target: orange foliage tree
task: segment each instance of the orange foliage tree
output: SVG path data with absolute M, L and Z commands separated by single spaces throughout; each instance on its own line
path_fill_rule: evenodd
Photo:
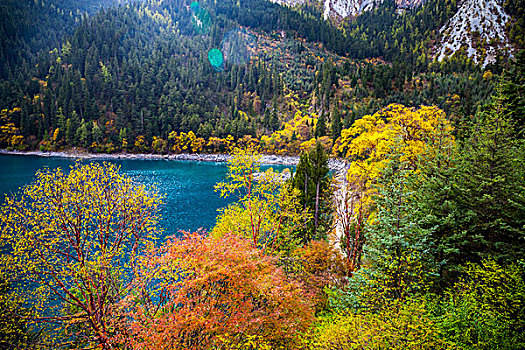
M 277 264 L 277 258 L 264 254 L 247 240 L 232 234 L 216 238 L 195 233 L 186 233 L 183 238 L 172 237 L 160 248 L 151 250 L 141 258 L 141 266 L 135 288 L 135 296 L 129 298 L 120 306 L 129 311 L 127 321 L 122 326 L 129 331 L 128 335 L 117 338 L 115 342 L 124 342 L 133 349 L 184 349 L 239 348 L 256 338 L 267 347 L 293 349 L 297 347 L 299 335 L 309 327 L 313 319 L 313 303 L 301 283 L 289 279 Z
M 312 294 L 317 308 L 319 310 L 327 307 L 327 295 L 324 291 L 325 287 L 342 286 L 345 282 L 346 270 L 340 253 L 329 242 L 322 240 L 312 240 L 305 245 L 296 249 L 293 253 L 293 257 L 289 260 L 292 264 L 287 263 L 286 257 L 281 260 L 285 268 L 292 271 L 307 287 Z

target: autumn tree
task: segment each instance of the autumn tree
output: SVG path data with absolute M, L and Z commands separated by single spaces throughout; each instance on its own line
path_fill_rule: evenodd
M 13 300 L 23 299 L 23 305 L 31 305 L 31 317 L 34 327 L 51 329 L 54 335 L 48 340 L 49 346 L 56 347 L 62 341 L 70 346 L 110 349 L 109 338 L 115 333 L 109 322 L 114 315 L 114 304 L 125 296 L 132 280 L 136 257 L 144 246 L 156 234 L 157 210 L 160 201 L 159 196 L 121 174 L 116 165 L 91 163 L 87 165 L 75 164 L 67 175 L 60 169 L 38 172 L 34 183 L 26 187 L 18 197 L 8 197 L 1 209 L 2 249 L 4 253 L 0 260 L 1 276 L 8 276 Z
M 254 247 L 259 247 L 265 252 L 274 252 L 278 250 L 289 250 L 298 243 L 294 234 L 295 228 L 302 223 L 306 216 L 307 220 L 309 215 L 301 210 L 297 199 L 298 193 L 287 184 L 282 181 L 279 174 L 270 169 L 262 173 L 260 167 L 260 157 L 254 149 L 235 148 L 228 163 L 229 172 L 227 176 L 227 181 L 218 183 L 215 188 L 220 193 L 222 197 L 235 196 L 238 201 L 223 209 L 217 220 L 217 224 L 212 231 L 212 235 L 222 235 L 229 232 L 234 232 L 250 239 Z
M 23 135 L 21 135 L 20 130 L 13 122 L 13 117 L 20 113 L 20 108 L 15 108 L 11 110 L 4 109 L 0 111 L 0 147 L 6 147 L 12 149 L 23 150 L 27 147 L 25 144 L 25 139 Z
M 397 104 L 392 104 L 372 115 L 367 115 L 355 122 L 351 128 L 342 130 L 341 137 L 334 147 L 334 153 L 339 154 L 352 161 L 348 174 L 348 179 L 350 183 L 360 184 L 360 191 L 365 192 L 369 191 L 388 163 L 390 155 L 394 152 L 401 155 L 399 160 L 408 169 L 413 170 L 417 169 L 420 158 L 432 155 L 432 151 L 427 145 L 429 141 L 439 137 L 441 144 L 453 143 L 454 139 L 451 133 L 453 129 L 447 120 L 444 112 L 436 107 L 423 106 L 418 109 L 410 108 Z M 370 199 L 369 195 L 364 199 Z
M 30 322 L 30 313 L 27 307 L 23 306 L 24 297 L 19 295 L 14 295 L 10 292 L 11 286 L 4 276 L 0 280 L 0 349 L 34 349 L 40 344 L 40 333 L 30 331 L 28 326 Z
M 251 241 L 236 234 L 226 234 L 221 237 L 206 236 L 198 233 L 187 233 L 182 237 L 171 236 L 159 250 L 152 250 L 140 258 L 139 278 L 135 281 L 135 294 L 121 304 L 122 309 L 129 310 L 128 317 L 122 326 L 130 331 L 127 335 L 114 338 L 116 342 L 124 342 L 133 349 L 206 349 L 259 348 L 262 344 L 268 348 L 297 349 L 300 334 L 306 330 L 313 320 L 313 304 L 308 293 L 300 283 L 289 279 L 281 268 L 277 266 L 277 258 L 264 253 L 253 245 Z
M 340 138 L 334 147 L 334 153 L 342 155 L 352 161 L 340 190 L 343 196 L 336 205 L 338 213 L 337 222 L 341 231 L 341 245 L 347 254 L 349 273 L 355 270 L 361 262 L 366 231 L 364 227 L 368 221 L 373 222 L 377 216 L 371 214 L 379 210 L 374 204 L 373 196 L 379 194 L 386 185 L 385 181 L 380 181 L 392 160 L 396 159 L 398 169 L 397 174 L 390 176 L 391 180 L 403 173 L 408 176 L 436 157 L 442 150 L 452 147 L 455 143 L 452 133 L 452 128 L 446 119 L 444 112 L 435 107 L 408 108 L 401 105 L 393 104 L 372 115 L 368 115 L 356 121 L 351 128 L 343 130 Z M 398 199 L 403 197 L 404 190 L 397 188 Z M 390 208 L 394 212 L 402 208 Z M 395 204 L 394 198 L 388 198 Z
M 357 190 L 359 186 L 354 184 L 350 184 L 346 182 L 345 176 L 339 176 L 335 181 L 336 188 L 333 197 L 335 212 L 334 216 L 335 236 L 335 241 L 345 258 L 346 272 L 349 277 L 353 272 L 359 268 L 362 260 L 363 251 L 363 247 L 366 240 L 365 227 L 364 223 L 366 219 L 363 207 L 360 203 L 362 193 Z

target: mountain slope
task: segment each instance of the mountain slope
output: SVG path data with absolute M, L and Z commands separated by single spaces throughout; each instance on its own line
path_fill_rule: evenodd
M 27 66 L 27 72 L 17 67 L 18 79 L 0 80 L 0 108 L 13 111 L 8 120 L 1 120 L 0 124 L 12 123 L 24 142 L 22 147 L 50 150 L 68 147 L 81 147 L 93 152 L 189 150 L 174 148 L 175 137 L 197 137 L 211 149 L 224 152 L 223 141 L 266 136 L 282 131 L 282 126 L 295 118 L 298 110 L 313 119 L 324 114 L 327 125 L 338 115 L 344 127 L 350 126 L 353 121 L 390 103 L 403 103 L 410 106 L 436 104 L 448 113 L 470 115 L 490 92 L 491 83 L 478 68 L 458 61 L 430 65 L 430 49 L 436 40 L 437 31 L 456 9 L 450 0 L 437 0 L 416 10 L 398 16 L 396 5 L 389 0 L 379 4 L 376 10 L 365 12 L 352 21 L 343 23 L 344 32 L 320 17 L 319 8 L 305 7 L 297 11 L 262 0 L 242 0 L 242 7 L 236 0 L 202 1 L 199 7 L 209 15 L 207 28 L 195 21 L 194 9 L 183 0 L 150 1 L 112 8 L 84 20 L 57 48 L 32 58 L 39 64 Z M 304 125 L 307 132 L 288 135 L 291 142 L 309 140 L 313 125 L 311 121 Z M 278 138 L 274 146 L 284 152 L 297 152 L 300 147 L 290 148 Z M 211 51 L 224 52 L 219 64 L 212 64 Z M 236 50 L 239 59 L 229 59 Z
M 349 18 L 353 18 L 364 12 L 369 11 L 373 9 L 383 2 L 383 0 L 313 0 L 313 2 L 321 5 L 323 10 L 323 17 L 326 21 L 328 19 L 339 20 Z M 395 0 L 396 6 L 402 8 L 411 8 L 416 7 L 422 4 L 424 0 Z M 291 7 L 307 3 L 309 1 L 303 0 L 269 0 L 272 2 Z
M 437 59 L 440 61 L 463 48 L 466 52 L 467 56 L 473 59 L 477 63 L 483 63 L 484 66 L 495 61 L 496 54 L 501 54 L 501 50 L 510 50 L 512 49 L 505 32 L 505 27 L 510 18 L 497 0 L 466 0 L 461 5 L 456 14 L 439 30 L 442 35 L 442 40 L 438 47 Z
M 92 0 L 88 1 L 76 0 L 52 0 L 40 1 L 0 0 L 0 7 L 0 63 L 0 78 L 5 78 L 14 75 L 13 68 L 22 64 L 36 65 L 31 60 L 39 51 L 48 51 L 59 46 L 64 36 L 72 34 L 74 30 L 81 22 L 83 18 L 96 14 L 102 8 L 106 8 L 128 2 L 128 0 Z

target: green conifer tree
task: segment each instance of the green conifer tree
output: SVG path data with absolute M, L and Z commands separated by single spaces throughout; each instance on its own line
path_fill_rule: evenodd
M 332 116 L 331 133 L 332 139 L 335 140 L 340 137 L 342 129 L 342 124 L 340 112 L 337 106 L 338 105 L 335 105 L 332 112 Z
M 318 138 L 326 135 L 326 120 L 324 112 L 324 110 L 319 117 L 317 121 L 317 123 L 315 131 L 315 136 Z
M 316 147 L 309 151 L 301 154 L 297 169 L 292 181 L 292 186 L 300 191 L 299 201 L 304 211 L 311 214 L 311 219 L 305 222 L 301 229 L 303 242 L 305 243 L 313 239 L 318 239 L 325 238 L 332 224 L 332 219 L 330 181 L 328 163 L 328 158 L 321 144 L 317 142 Z
M 525 184 L 523 180 L 525 175 L 525 167 L 523 162 L 524 146 L 516 139 L 513 125 L 507 117 L 501 114 L 501 103 L 497 102 L 487 111 L 482 114 L 479 121 L 472 129 L 471 136 L 466 142 L 462 151 L 463 157 L 460 178 L 460 204 L 474 216 L 474 222 L 466 229 L 473 237 L 477 237 L 472 243 L 471 251 L 463 254 L 472 254 L 474 259 L 478 261 L 491 255 L 501 262 L 509 262 L 525 255 Z

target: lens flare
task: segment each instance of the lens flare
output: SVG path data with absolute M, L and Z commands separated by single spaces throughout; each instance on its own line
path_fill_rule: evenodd
M 208 53 L 208 59 L 213 68 L 218 71 L 222 71 L 224 67 L 223 66 L 224 60 L 222 52 L 218 49 L 214 48 L 215 49 L 211 49 Z
M 238 28 L 226 33 L 221 43 L 221 51 L 224 55 L 224 60 L 232 64 L 244 64 L 250 61 L 251 57 L 257 51 L 257 40 L 255 36 L 244 29 Z

